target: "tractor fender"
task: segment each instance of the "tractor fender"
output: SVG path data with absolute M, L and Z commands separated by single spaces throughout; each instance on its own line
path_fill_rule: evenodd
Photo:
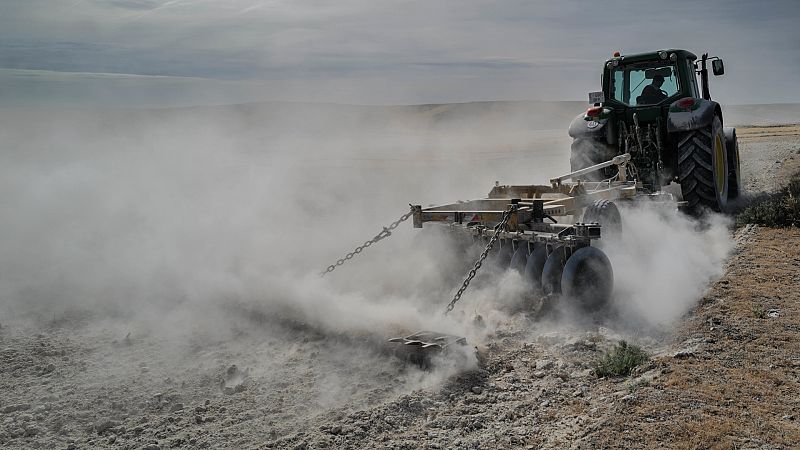
M 694 103 L 688 107 L 682 107 L 678 104 L 686 98 L 673 102 L 670 106 L 667 119 L 667 130 L 669 133 L 681 131 L 689 131 L 698 129 L 709 126 L 717 114 L 722 120 L 721 109 L 718 103 L 711 100 L 707 100 L 699 98 L 694 98 Z
M 575 138 L 606 138 L 606 132 L 605 127 L 609 119 L 586 120 L 586 115 L 582 112 L 570 124 L 568 132 L 570 137 Z

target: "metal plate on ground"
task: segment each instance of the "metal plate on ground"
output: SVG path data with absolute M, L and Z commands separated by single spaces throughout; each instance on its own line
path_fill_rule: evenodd
M 394 352 L 395 356 L 423 367 L 429 367 L 433 356 L 449 352 L 456 349 L 465 347 L 467 344 L 466 338 L 449 334 L 427 331 L 422 331 L 407 336 L 392 338 L 388 342 L 399 344 Z

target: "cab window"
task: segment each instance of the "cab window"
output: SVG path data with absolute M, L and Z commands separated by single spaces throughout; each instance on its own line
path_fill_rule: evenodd
M 686 62 L 687 64 L 687 74 L 689 74 L 689 83 L 690 94 L 692 97 L 699 98 L 700 96 L 694 64 L 692 60 L 687 58 Z
M 678 93 L 679 87 L 677 68 L 674 63 L 655 65 L 637 65 L 619 66 L 611 70 L 613 83 L 612 87 L 614 99 L 631 106 L 653 105 L 658 104 Z

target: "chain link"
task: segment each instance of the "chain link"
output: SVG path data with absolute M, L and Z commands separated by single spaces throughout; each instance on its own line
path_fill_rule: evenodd
M 334 264 L 329 265 L 325 270 L 320 273 L 320 276 L 323 277 L 327 274 L 335 270 L 339 266 L 350 260 L 356 255 L 361 253 L 365 249 L 381 240 L 391 236 L 391 231 L 397 228 L 399 224 L 405 221 L 415 213 L 412 205 L 410 205 L 410 211 L 404 214 L 396 221 L 385 227 L 376 236 L 357 247 L 351 252 L 347 254 L 342 258 L 337 260 Z
M 476 262 L 473 268 L 469 271 L 468 275 L 453 298 L 447 306 L 444 314 L 446 315 L 452 311 L 455 305 L 459 300 L 482 265 L 498 238 L 499 231 L 505 227 L 512 214 L 517 210 L 518 206 L 513 204 L 511 208 L 505 211 L 500 222 L 494 227 L 494 233 Z

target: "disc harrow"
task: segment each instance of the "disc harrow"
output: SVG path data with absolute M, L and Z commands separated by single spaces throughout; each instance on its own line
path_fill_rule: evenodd
M 495 185 L 486 198 L 424 208 L 419 205 L 410 205 L 410 211 L 391 225 L 392 229 L 410 217 L 415 228 L 423 228 L 423 224 L 436 224 L 444 226 L 461 237 L 467 237 L 484 248 L 482 253 L 445 310 L 445 315 L 452 310 L 487 257 L 502 269 L 517 270 L 530 285 L 530 295 L 541 300 L 540 304 L 551 304 L 554 297 L 567 301 L 589 313 L 600 311 L 611 301 L 614 287 L 614 276 L 611 262 L 602 248 L 623 236 L 621 216 L 616 204 L 647 199 L 648 204 L 677 209 L 679 205 L 670 193 L 662 191 L 649 193 L 638 180 L 627 180 L 626 167 L 632 156 L 626 153 L 604 162 L 551 179 L 549 185 Z M 448 353 L 450 349 L 466 345 L 465 338 L 427 331 L 389 340 L 402 345 L 405 359 L 424 365 L 429 353 Z M 391 234 L 386 227 L 382 233 L 327 269 L 326 274 L 371 244 Z M 585 175 L 598 171 L 609 172 L 614 166 L 618 169 L 616 175 L 606 181 L 584 181 Z M 612 240 L 604 245 L 598 245 L 605 230 Z
M 494 262 L 502 267 L 517 270 L 530 285 L 532 296 L 561 296 L 590 312 L 600 310 L 610 301 L 613 291 L 613 271 L 610 260 L 596 244 L 607 227 L 611 237 L 617 238 L 621 232 L 620 214 L 615 202 L 634 201 L 646 196 L 651 200 L 673 200 L 669 194 L 659 193 L 654 196 L 643 192 L 641 184 L 627 180 L 626 165 L 630 160 L 630 154 L 623 154 L 603 163 L 551 179 L 549 185 L 495 185 L 486 198 L 424 208 L 418 205 L 412 205 L 414 227 L 421 228 L 427 223 L 438 223 L 449 227 L 452 231 L 469 236 L 478 243 L 487 242 L 495 236 Z M 610 180 L 598 182 L 581 181 L 583 175 L 615 166 L 618 174 Z M 496 227 L 505 215 L 509 215 L 502 228 Z M 566 182 L 569 178 L 577 181 Z

